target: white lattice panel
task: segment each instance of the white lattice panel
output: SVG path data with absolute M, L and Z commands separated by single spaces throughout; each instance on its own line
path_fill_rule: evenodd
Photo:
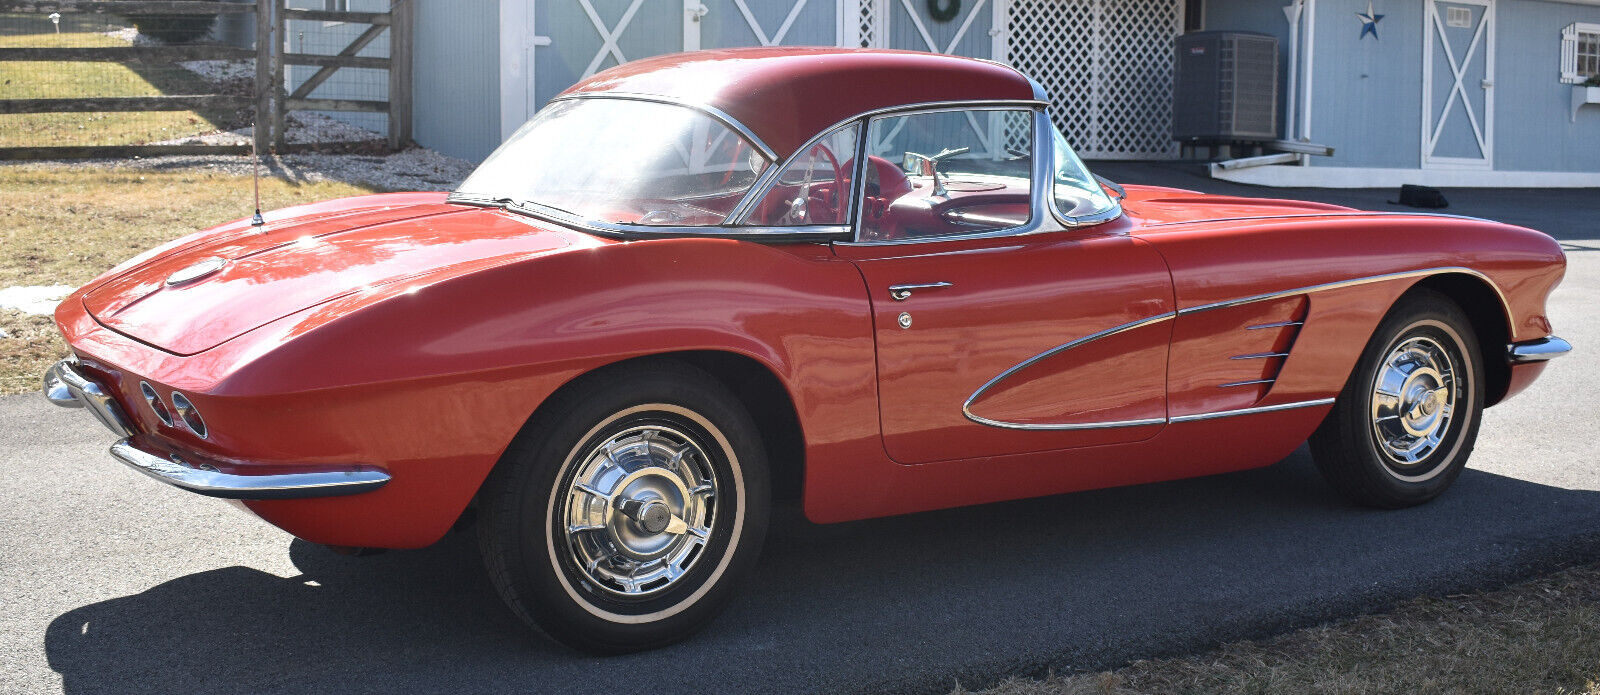
M 846 26 L 841 45 L 852 45 L 864 48 L 882 47 L 885 39 L 884 26 L 887 20 L 888 10 L 888 0 L 841 0 L 840 7 L 841 20 Z
M 1007 62 L 1039 81 L 1052 96 L 1052 118 L 1082 157 L 1104 159 L 1165 158 L 1174 151 L 1171 131 L 1173 41 L 1181 26 L 1181 4 L 1175 0 L 1009 0 L 1007 14 Z

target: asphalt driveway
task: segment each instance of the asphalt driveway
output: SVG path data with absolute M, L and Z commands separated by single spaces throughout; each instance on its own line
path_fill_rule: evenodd
M 1114 665 L 1126 660 L 1180 652 L 1377 608 L 1411 597 L 1488 586 L 1575 560 L 1600 557 L 1600 440 L 1600 267 L 1599 192 L 1505 196 L 1498 215 L 1483 195 L 1451 191 L 1452 211 L 1514 220 L 1554 233 L 1568 242 L 1570 274 L 1551 302 L 1557 332 L 1579 346 L 1528 392 L 1488 412 L 1471 465 L 1448 495 L 1424 508 L 1387 512 L 1348 508 L 1319 480 L 1304 449 L 1271 468 L 1216 477 L 829 526 L 810 525 L 792 508 L 779 511 L 755 581 L 711 629 L 687 643 L 645 654 L 601 659 L 575 654 L 530 635 L 502 608 L 485 578 L 469 536 L 453 536 L 431 549 L 349 559 L 292 538 L 220 502 L 163 487 L 115 463 L 104 453 L 111 436 L 83 413 L 53 408 L 37 395 L 0 398 L 0 692 L 88 693 L 191 692 L 789 692 L 884 690 L 938 692 L 983 685 L 1003 675 Z M 1179 168 L 1141 167 L 1146 179 L 1195 188 L 1210 183 Z M 1314 193 L 1333 202 L 1382 199 L 1386 192 Z M 1285 193 L 1235 186 L 1256 195 Z

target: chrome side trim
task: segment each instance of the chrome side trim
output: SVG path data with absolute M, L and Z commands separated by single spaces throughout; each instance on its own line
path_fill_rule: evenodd
M 1503 292 L 1490 278 L 1480 272 L 1466 267 L 1452 266 L 1445 266 L 1377 275 L 1302 287 L 1190 307 L 1177 310 L 1179 315 L 1184 315 L 1292 296 L 1393 280 L 1421 277 L 1450 273 L 1461 273 L 1474 276 L 1484 281 L 1494 290 L 1501 301 L 1502 307 L 1510 307 Z
M 969 413 L 965 413 L 969 419 L 980 424 L 995 427 L 1008 429 L 1042 431 L 1063 431 L 1109 429 L 1165 424 L 1168 421 L 1164 418 L 1152 418 L 1136 420 L 1091 422 L 1092 423 L 1054 423 L 1038 424 L 1016 423 L 993 420 Z
M 1150 227 L 1158 227 L 1219 222 L 1234 222 L 1291 219 L 1354 217 L 1421 217 L 1451 219 L 1479 222 L 1493 222 L 1482 218 L 1462 215 L 1442 213 L 1377 211 L 1329 211 L 1318 213 L 1299 213 L 1257 216 L 1247 216 L 1174 221 L 1146 224 Z
M 98 383 L 86 377 L 77 370 L 77 360 L 70 358 L 58 362 L 47 370 L 43 378 L 43 390 L 46 397 L 53 404 L 64 407 L 86 407 L 105 426 L 118 436 L 125 437 L 133 436 L 133 429 L 129 420 L 116 400 Z
M 1305 325 L 1303 321 L 1281 321 L 1269 323 L 1247 326 L 1245 330 L 1256 330 L 1287 327 L 1301 326 Z
M 1052 348 L 1030 358 L 1004 371 L 981 386 L 962 405 L 963 414 L 971 421 L 994 427 L 1027 430 L 1080 430 L 1130 427 L 1164 423 L 1166 418 L 1156 418 L 1122 421 L 1108 421 L 1088 423 L 1018 423 L 995 420 L 975 415 L 970 410 L 973 403 L 987 391 L 1016 373 L 1052 356 L 1087 343 L 1139 328 L 1170 320 L 1177 316 L 1174 312 L 1161 314 L 1131 322 L 1085 336 Z
M 1327 405 L 1332 404 L 1335 399 L 1329 398 L 1318 399 L 1266 406 L 1262 406 L 1233 410 L 1178 416 L 1169 418 L 1169 423 L 1179 423 L 1199 421 L 1254 414 L 1274 412 L 1286 410 Z
M 612 99 L 641 101 L 676 105 L 700 111 L 710 116 L 732 129 L 751 143 L 770 161 L 775 161 L 777 157 L 776 153 L 748 127 L 721 110 L 704 103 L 687 100 L 673 96 L 643 93 L 619 92 L 582 92 L 573 94 L 561 95 L 551 99 L 549 103 L 568 100 L 585 99 Z
M 1275 405 L 1181 416 L 1081 423 L 1021 423 L 996 420 L 976 415 L 970 411 L 973 403 L 986 392 L 1013 375 L 1049 357 L 1093 341 L 1176 318 L 1180 312 L 1168 312 L 1121 325 L 1080 338 L 1047 350 L 1006 370 L 981 386 L 961 405 L 964 416 L 975 423 L 998 428 L 1040 431 L 1061 431 L 1111 429 L 1195 421 L 1331 404 L 1335 399 L 1329 398 Z M 1224 387 L 1274 383 L 1275 378 L 1222 384 Z
M 1526 342 L 1509 344 L 1507 348 L 1507 358 L 1511 364 L 1525 364 L 1545 361 L 1566 355 L 1573 349 L 1568 341 L 1555 336 L 1548 337 Z
M 1265 384 L 1271 384 L 1275 382 L 1275 379 L 1257 379 L 1251 380 L 1239 381 L 1219 384 L 1217 388 L 1225 388 L 1245 386 Z
M 339 470 L 261 475 L 240 475 L 193 467 L 177 455 L 165 458 L 140 449 L 127 438 L 112 445 L 110 451 L 112 456 L 137 471 L 160 481 L 195 493 L 218 498 L 250 500 L 285 499 L 349 495 L 375 490 L 390 481 L 389 473 L 369 466 L 351 466 Z
M 1231 360 L 1269 359 L 1285 357 L 1289 356 L 1289 352 L 1267 352 L 1265 353 L 1257 353 L 1237 355 L 1230 357 Z

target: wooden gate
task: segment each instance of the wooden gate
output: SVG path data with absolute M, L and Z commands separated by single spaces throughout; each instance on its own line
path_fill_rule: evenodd
M 340 12 L 286 8 L 283 0 L 256 0 L 252 3 L 181 0 L 0 0 L 0 66 L 21 77 L 0 91 L 0 122 L 10 134 L 0 145 L 0 159 L 103 158 L 181 154 L 237 154 L 251 151 L 251 142 L 243 136 L 228 138 L 226 132 L 250 127 L 254 145 L 263 152 L 302 149 L 286 143 L 286 113 L 297 110 L 385 113 L 388 117 L 388 147 L 396 149 L 410 141 L 410 91 L 411 0 L 396 0 L 389 12 Z M 219 17 L 248 18 L 255 29 L 247 47 L 212 40 L 172 39 L 170 44 L 121 40 L 108 27 L 145 22 L 185 23 L 194 20 L 209 28 Z M 365 23 L 371 26 L 335 55 L 287 52 L 284 27 L 287 19 Z M 336 71 L 347 66 L 388 70 L 388 98 L 382 102 L 316 98 L 312 93 Z M 123 132 L 105 126 L 109 118 L 174 113 L 194 114 L 186 118 L 202 131 L 171 138 L 142 138 L 136 127 Z M 227 61 L 226 65 L 253 63 L 248 85 L 200 80 L 139 80 L 143 74 L 180 74 L 179 61 Z M 120 68 L 126 67 L 144 94 L 126 94 L 125 86 L 70 79 L 70 73 Z M 317 65 L 318 71 L 290 95 L 284 88 L 284 65 Z M 390 57 L 359 56 L 361 49 L 385 31 L 390 32 Z M 19 118 L 44 122 L 57 113 L 53 128 L 31 128 Z M 136 39 L 144 31 L 121 27 Z M 83 119 L 72 128 L 73 114 Z

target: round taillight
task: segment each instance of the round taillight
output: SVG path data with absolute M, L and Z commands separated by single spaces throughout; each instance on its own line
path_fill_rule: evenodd
M 179 419 L 192 431 L 198 436 L 203 439 L 207 438 L 207 428 L 205 422 L 189 399 L 179 392 L 174 391 L 172 395 L 172 403 Z
M 140 381 L 140 390 L 147 404 L 155 415 L 164 425 L 170 426 L 174 423 L 171 413 L 152 386 L 147 382 Z

